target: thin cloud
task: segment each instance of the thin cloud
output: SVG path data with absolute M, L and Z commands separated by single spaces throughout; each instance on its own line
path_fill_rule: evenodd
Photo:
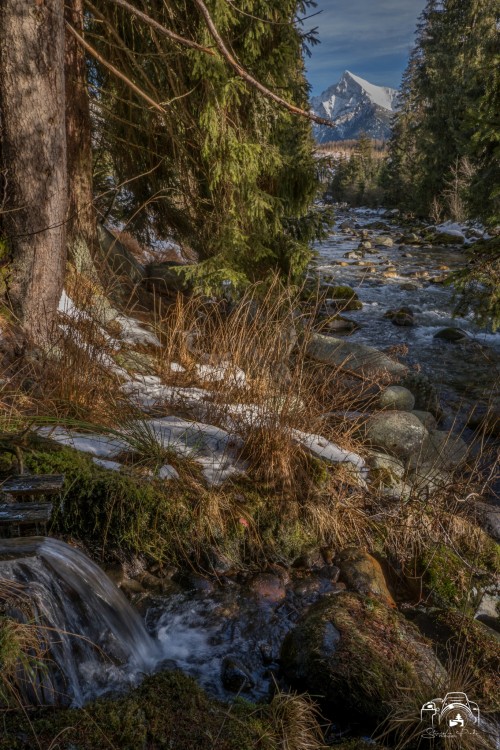
M 309 22 L 318 27 L 321 44 L 312 49 L 312 57 L 307 62 L 308 74 L 314 93 L 319 93 L 337 80 L 346 68 L 377 83 L 398 87 L 413 40 L 417 20 L 425 4 L 425 0 L 348 0 L 319 0 L 317 9 L 323 12 Z

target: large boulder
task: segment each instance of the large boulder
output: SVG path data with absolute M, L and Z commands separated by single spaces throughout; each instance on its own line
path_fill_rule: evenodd
M 420 458 L 420 463 L 426 463 L 442 470 L 450 470 L 454 469 L 466 460 L 469 452 L 469 448 L 463 439 L 449 432 L 432 429 L 429 434 L 423 446 Z
M 404 365 L 397 362 L 384 353 L 370 346 L 364 344 L 318 334 L 313 334 L 307 346 L 307 354 L 310 358 L 322 363 L 330 364 L 368 376 L 388 375 L 393 378 L 404 377 L 408 368 Z
M 351 716 L 374 724 L 386 719 L 391 709 L 391 703 L 407 690 L 412 692 L 421 685 L 423 694 L 432 693 L 437 677 L 444 677 L 444 672 L 431 647 L 415 627 L 398 612 L 377 599 L 350 592 L 328 595 L 311 607 L 284 641 L 281 655 L 282 667 L 287 677 L 297 686 L 322 699 L 329 710 L 338 715 L 348 711 Z
M 379 449 L 406 462 L 416 455 L 420 455 L 423 446 L 429 435 L 428 431 L 417 417 L 410 412 L 396 411 L 388 411 L 373 415 L 366 421 L 365 430 L 367 440 L 373 448 Z

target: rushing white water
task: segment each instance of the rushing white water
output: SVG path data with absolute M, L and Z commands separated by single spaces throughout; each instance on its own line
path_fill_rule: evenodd
M 28 680 L 26 700 L 32 703 L 59 703 L 79 706 L 89 699 L 111 690 L 135 684 L 144 672 L 151 672 L 162 657 L 157 643 L 148 634 L 141 619 L 120 591 L 96 564 L 80 551 L 56 539 L 41 537 L 30 537 L 18 539 L 0 539 L 0 580 L 16 582 L 16 588 L 29 603 L 28 614 L 14 601 L 12 613 L 15 617 L 37 625 L 49 647 L 48 661 L 35 680 Z

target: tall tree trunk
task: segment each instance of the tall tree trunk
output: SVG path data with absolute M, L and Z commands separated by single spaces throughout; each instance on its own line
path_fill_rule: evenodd
M 36 339 L 45 339 L 52 324 L 63 286 L 66 255 L 67 172 L 66 155 L 64 60 L 64 0 L 0 0 L 0 96 L 2 159 L 8 201 L 2 219 L 3 233 L 10 249 L 10 261 L 6 283 L 8 297 L 14 312 L 27 330 Z
M 93 203 L 93 175 L 91 129 L 85 50 L 73 35 L 69 33 L 66 36 L 65 58 L 66 62 L 66 126 L 69 194 L 67 233 L 67 243 L 69 257 L 78 270 L 94 275 L 93 260 L 98 249 L 97 224 Z M 65 7 L 66 19 L 79 34 L 83 36 L 84 17 L 83 0 L 69 0 Z

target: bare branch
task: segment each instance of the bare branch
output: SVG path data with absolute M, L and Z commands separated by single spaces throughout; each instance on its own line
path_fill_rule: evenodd
M 66 21 L 66 27 L 70 32 L 91 55 L 114 75 L 121 80 L 133 91 L 140 97 L 146 101 L 150 106 L 162 114 L 167 114 L 166 110 L 150 97 L 139 87 L 135 84 L 124 74 L 102 57 L 98 51 L 93 47 Z

